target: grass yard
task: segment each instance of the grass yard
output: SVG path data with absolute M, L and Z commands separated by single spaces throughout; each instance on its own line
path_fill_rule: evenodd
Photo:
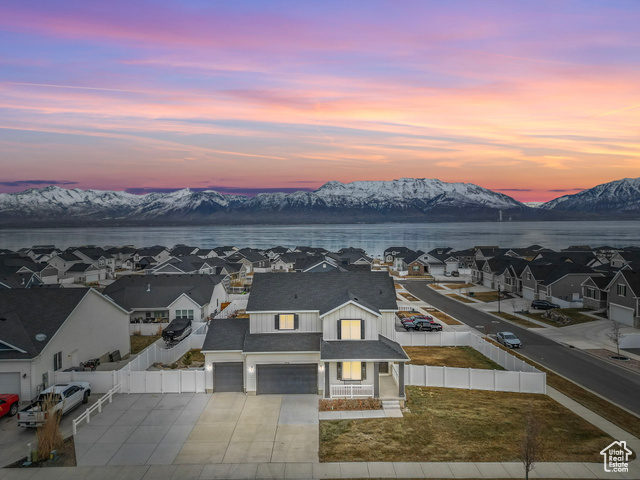
M 439 321 L 448 325 L 458 325 L 462 324 L 462 323 L 452 318 L 452 317 L 445 313 L 437 310 L 432 310 L 434 311 L 428 311 L 428 314 L 432 316 Z
M 498 370 L 504 370 L 504 368 L 483 355 L 471 347 L 466 346 L 462 347 L 402 347 L 411 359 L 408 364 L 418 365 L 441 366 L 460 368 L 470 368 Z
M 568 308 L 563 309 L 556 309 L 555 311 L 559 312 L 568 317 L 571 318 L 572 322 L 566 325 L 562 325 L 550 319 L 544 317 L 542 313 L 529 313 L 528 316 L 534 319 L 552 326 L 559 327 L 567 326 L 596 321 L 599 319 L 584 314 L 581 312 L 589 311 L 588 309 Z
M 457 294 L 445 294 L 446 296 L 462 302 L 465 303 L 477 303 L 468 298 Z
M 526 328 L 545 328 L 535 323 L 508 313 L 492 311 L 488 313 L 490 313 L 510 321 L 519 325 Z
M 402 418 L 320 421 L 320 462 L 389 461 L 424 462 L 453 461 L 476 462 L 518 462 L 519 443 L 525 424 L 526 415 L 530 407 L 541 423 L 541 436 L 542 444 L 539 461 L 600 462 L 601 458 L 598 452 L 614 439 L 546 396 L 542 395 L 411 386 L 406 388 L 408 413 Z
M 546 372 L 547 376 L 547 385 L 561 392 L 592 411 L 595 412 L 626 431 L 637 437 L 640 437 L 640 418 L 616 406 L 595 394 L 585 389 L 573 382 L 547 369 L 541 365 L 534 362 L 520 354 L 498 343 L 491 338 L 485 337 L 484 339 L 502 349 L 534 366 L 541 371 Z
M 428 284 L 429 287 L 436 290 L 443 290 L 445 289 L 441 286 L 437 284 Z
M 402 285 L 396 284 L 394 284 L 395 289 L 401 289 L 403 288 Z
M 418 299 L 409 293 L 401 292 L 399 292 L 399 295 L 410 301 L 419 301 Z
M 130 335 L 131 350 L 131 354 L 135 354 L 139 353 L 153 343 L 162 337 L 159 335 L 144 336 L 140 335 Z
M 493 302 L 498 300 L 498 292 L 496 291 L 489 291 L 487 292 L 474 292 L 474 298 L 481 301 L 486 302 Z
M 452 283 L 448 284 L 443 284 L 443 286 L 453 290 L 454 289 L 461 289 L 466 288 L 475 287 L 476 285 L 469 283 Z

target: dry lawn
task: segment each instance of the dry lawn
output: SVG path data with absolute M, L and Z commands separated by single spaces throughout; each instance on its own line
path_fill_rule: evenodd
M 547 385 L 557 390 L 566 395 L 590 410 L 597 413 L 614 424 L 635 436 L 640 438 L 640 418 L 616 406 L 595 394 L 585 389 L 573 382 L 547 369 L 541 365 L 506 347 L 487 337 L 484 337 L 485 340 L 534 366 L 541 371 L 546 372 L 547 376 Z
M 464 347 L 403 347 L 405 351 L 411 360 L 408 364 L 418 365 L 441 366 L 460 368 L 470 368 L 498 370 L 504 370 L 504 368 L 483 355 L 471 347 L 466 346 Z
M 428 314 L 432 316 L 441 322 L 446 324 L 449 325 L 458 325 L 462 324 L 462 323 L 454 319 L 450 316 L 447 314 L 437 310 L 433 310 L 435 311 L 428 311 Z
M 535 323 L 508 313 L 492 311 L 488 313 L 490 313 L 510 321 L 519 325 L 526 328 L 545 328 Z
M 572 319 L 572 323 L 566 325 L 562 325 L 549 319 L 544 317 L 542 313 L 530 313 L 526 315 L 534 319 L 552 326 L 559 327 L 567 326 L 590 322 L 598 320 L 598 319 L 591 316 L 585 315 L 581 312 L 588 311 L 587 309 L 569 308 L 561 309 L 554 310 L 561 313 Z
M 419 301 L 419 299 L 418 299 L 409 293 L 401 292 L 399 292 L 399 295 L 410 301 Z
M 489 291 L 487 292 L 474 292 L 474 298 L 481 301 L 486 302 L 493 302 L 498 300 L 498 292 L 496 291 Z
M 448 284 L 443 284 L 443 286 L 453 290 L 456 289 L 461 289 L 466 288 L 475 287 L 476 285 L 469 283 L 452 283 Z
M 429 287 L 436 290 L 443 290 L 445 289 L 441 286 L 437 284 L 428 284 Z
M 444 294 L 447 296 L 456 300 L 460 301 L 464 303 L 477 303 L 468 298 L 457 294 Z
M 159 335 L 144 336 L 140 335 L 130 335 L 131 350 L 131 354 L 135 354 L 139 353 L 153 343 L 160 339 L 162 337 Z
M 519 440 L 523 432 L 526 413 L 531 408 L 541 423 L 542 446 L 539 461 L 600 462 L 601 458 L 598 452 L 609 444 L 613 439 L 547 396 L 543 395 L 425 387 L 407 387 L 407 406 L 410 411 L 402 418 L 320 421 L 320 443 L 319 454 L 321 462 L 388 461 L 427 462 L 450 461 L 479 462 L 518 462 Z

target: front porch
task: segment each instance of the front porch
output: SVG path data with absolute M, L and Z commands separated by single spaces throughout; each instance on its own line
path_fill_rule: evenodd
M 369 370 L 369 379 L 364 375 L 358 380 L 344 380 L 340 375 L 342 362 L 325 362 L 324 366 L 325 378 L 324 398 L 348 398 L 352 399 L 363 398 L 373 398 L 401 400 L 405 398 L 404 389 L 404 361 L 394 365 L 389 362 L 370 362 L 369 367 L 365 367 L 362 361 L 363 373 Z M 387 372 L 398 372 L 393 375 Z

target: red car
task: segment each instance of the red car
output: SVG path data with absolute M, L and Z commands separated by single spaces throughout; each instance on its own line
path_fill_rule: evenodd
M 19 396 L 15 394 L 0 394 L 0 417 L 6 416 L 14 416 L 18 412 L 19 406 Z

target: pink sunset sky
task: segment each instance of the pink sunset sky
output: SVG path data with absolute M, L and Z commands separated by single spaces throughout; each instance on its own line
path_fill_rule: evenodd
M 0 192 L 13 192 L 54 183 L 67 188 L 126 190 L 138 193 L 189 187 L 250 194 L 261 191 L 315 189 L 327 181 L 386 180 L 403 177 L 436 178 L 444 181 L 474 183 L 524 201 L 543 201 L 624 177 L 640 177 L 640 1 L 625 1 L 339 1 L 161 1 L 44 1 L 2 2 L 0 16 Z

